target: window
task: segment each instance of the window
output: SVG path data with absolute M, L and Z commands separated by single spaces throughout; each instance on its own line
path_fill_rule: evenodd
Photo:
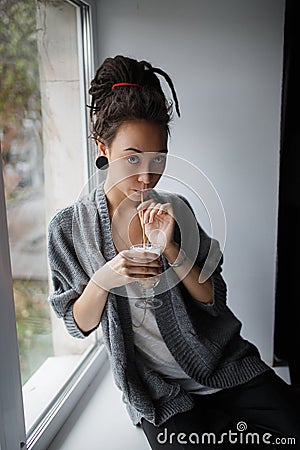
M 26 435 L 28 448 L 33 448 L 48 426 L 59 427 L 54 415 L 59 406 L 69 407 L 84 388 L 85 381 L 91 378 L 103 359 L 100 331 L 95 332 L 87 339 L 81 341 L 73 338 L 67 334 L 63 322 L 56 317 L 50 308 L 47 299 L 51 287 L 47 262 L 46 244 L 47 224 L 55 211 L 75 201 L 83 187 L 88 184 L 89 173 L 88 146 L 87 139 L 88 131 L 85 107 L 87 101 L 87 82 L 91 79 L 92 67 L 90 16 L 90 7 L 78 1 L 29 1 L 11 2 L 7 0 L 3 2 L 0 18 L 6 33 L 0 39 L 6 44 L 0 47 L 2 63 L 1 67 L 0 120 L 1 147 L 10 257 L 13 285 L 9 285 L 8 274 L 1 274 L 1 283 L 7 283 L 4 292 L 4 302 L 9 302 L 11 286 L 13 290 Z M 24 425 L 20 424 L 20 433 L 10 437 L 24 442 Z M 3 312 L 14 319 L 14 311 L 10 304 Z M 13 383 L 19 383 L 16 357 L 12 363 L 17 373 Z M 4 259 L 3 267 L 9 264 L 7 252 L 1 252 Z M 76 394 L 71 398 L 67 393 L 75 388 Z M 0 442 L 1 450 L 11 440 Z M 9 331 L 5 339 L 10 339 L 14 333 Z M 8 434 L 8 430 L 1 430 L 0 436 Z M 1 231 L 5 230 L 5 223 L 1 221 Z M 1 232 L 3 246 L 5 233 Z M 19 422 L 23 418 L 17 413 Z

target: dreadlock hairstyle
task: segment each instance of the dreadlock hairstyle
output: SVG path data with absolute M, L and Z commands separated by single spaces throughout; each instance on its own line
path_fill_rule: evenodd
M 119 127 L 124 121 L 138 119 L 148 120 L 165 126 L 167 132 L 169 135 L 169 123 L 171 119 L 173 107 L 172 102 L 168 102 L 161 87 L 160 82 L 156 74 L 163 76 L 170 87 L 175 104 L 176 112 L 180 116 L 178 100 L 172 80 L 163 70 L 153 67 L 148 61 L 139 61 L 119 55 L 113 58 L 107 58 L 99 68 L 96 73 L 90 87 L 89 92 L 92 98 L 90 108 L 90 115 L 92 127 L 92 137 L 96 140 L 100 138 L 110 145 Z

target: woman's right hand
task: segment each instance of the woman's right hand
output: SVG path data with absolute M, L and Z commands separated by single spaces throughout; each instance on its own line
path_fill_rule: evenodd
M 136 281 L 140 278 L 144 278 L 154 276 L 161 274 L 161 270 L 162 264 L 160 256 L 149 251 L 124 250 L 119 253 L 111 260 L 95 272 L 91 279 L 96 284 L 107 291 Z

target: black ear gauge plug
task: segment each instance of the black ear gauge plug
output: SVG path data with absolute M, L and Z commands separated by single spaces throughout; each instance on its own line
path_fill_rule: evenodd
M 104 170 L 108 168 L 108 161 L 107 157 L 103 156 L 98 156 L 95 162 L 97 168 L 101 170 Z

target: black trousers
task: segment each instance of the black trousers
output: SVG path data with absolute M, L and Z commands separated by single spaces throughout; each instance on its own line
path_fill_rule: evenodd
M 273 370 L 270 370 L 237 387 L 223 390 L 213 394 L 199 395 L 193 395 L 195 405 L 192 410 L 182 413 L 176 414 L 159 427 L 155 426 L 144 419 L 141 424 L 144 432 L 153 450 L 161 449 L 165 450 L 194 449 L 235 449 L 246 448 L 250 450 L 263 448 L 274 449 L 281 448 L 300 449 L 300 399 L 296 399 L 296 395 L 291 392 L 290 386 L 281 379 Z

